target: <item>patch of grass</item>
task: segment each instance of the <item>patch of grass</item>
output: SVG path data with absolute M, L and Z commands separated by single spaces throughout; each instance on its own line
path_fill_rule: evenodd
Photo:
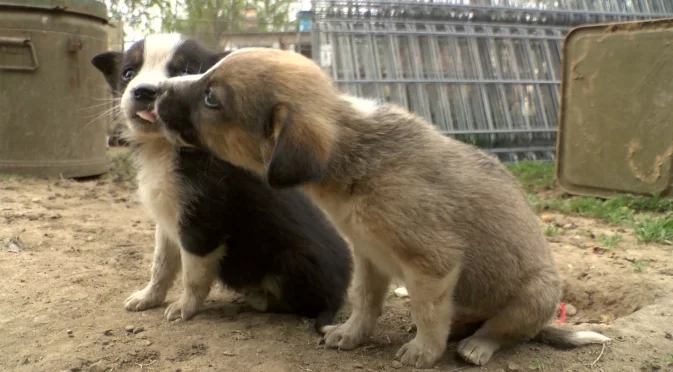
M 647 196 L 626 195 L 615 198 L 618 203 L 631 209 L 638 211 L 646 212 L 663 213 L 673 211 L 673 198 L 663 198 L 658 195 Z
M 590 197 L 570 198 L 564 204 L 561 211 L 565 213 L 570 213 L 579 215 L 585 217 L 595 218 L 604 220 L 612 224 L 618 225 L 632 220 L 634 211 L 627 206 L 623 205 L 618 199 L 610 199 L 606 200 Z
M 549 210 L 563 211 L 564 207 L 565 201 L 560 199 L 552 198 L 542 198 L 534 194 L 529 194 L 527 195 L 529 203 L 535 210 L 539 212 Z
M 591 197 L 571 197 L 566 199 L 556 198 L 544 198 L 534 194 L 528 194 L 528 201 L 535 210 L 539 212 L 552 210 L 567 214 L 577 215 L 583 217 L 599 219 L 614 225 L 623 225 L 634 226 L 640 241 L 645 242 L 655 242 L 663 244 L 673 244 L 673 215 L 663 216 L 652 215 L 640 220 L 635 218 L 638 213 L 652 213 L 673 212 L 673 199 L 665 199 L 657 197 L 623 196 L 607 200 Z
M 541 358 L 537 358 L 532 361 L 530 366 L 529 369 L 534 370 L 543 370 L 544 368 L 544 362 Z
M 672 366 L 673 364 L 673 354 L 668 354 L 666 360 L 667 367 L 668 366 Z
M 623 239 L 622 235 L 617 234 L 615 234 L 611 236 L 602 235 L 599 237 L 599 241 L 602 246 L 606 249 L 610 250 L 615 248 L 620 244 Z
M 544 234 L 549 237 L 553 237 L 557 236 L 559 232 L 559 228 L 555 226 L 549 226 L 544 230 Z
M 554 170 L 556 166 L 552 163 L 528 161 L 522 161 L 509 165 L 509 170 L 518 178 L 524 189 L 528 192 L 538 192 L 554 188 L 555 178 Z
M 642 272 L 645 270 L 646 266 L 645 262 L 644 262 L 641 260 L 636 260 L 634 263 L 634 271 L 638 272 Z
M 302 319 L 297 327 L 299 329 L 301 329 L 306 330 L 311 328 L 312 326 L 311 321 L 310 321 L 307 319 Z
M 27 178 L 25 175 L 9 173 L 0 173 L 0 180 L 7 181 L 19 181 L 24 179 Z
M 645 243 L 652 242 L 663 244 L 672 244 L 673 240 L 673 216 L 655 217 L 648 216 L 635 222 L 635 230 L 638 240 Z

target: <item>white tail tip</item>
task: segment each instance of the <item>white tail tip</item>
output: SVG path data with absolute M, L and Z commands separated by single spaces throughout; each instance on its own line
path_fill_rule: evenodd
M 612 340 L 610 338 L 598 333 L 589 331 L 577 331 L 572 334 L 569 338 L 575 343 L 580 344 L 602 344 Z

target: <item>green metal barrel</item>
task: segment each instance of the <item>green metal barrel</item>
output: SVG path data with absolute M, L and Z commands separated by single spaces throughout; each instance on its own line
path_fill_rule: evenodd
M 90 0 L 0 0 L 0 173 L 8 173 L 39 176 L 85 177 L 103 174 L 109 170 L 109 162 L 106 156 L 106 125 L 110 115 L 97 116 L 111 106 L 103 101 L 107 96 L 103 77 L 89 64 L 93 56 L 107 50 L 107 8 L 102 2 Z

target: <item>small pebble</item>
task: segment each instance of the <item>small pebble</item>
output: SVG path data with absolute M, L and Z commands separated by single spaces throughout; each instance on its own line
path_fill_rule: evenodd
M 553 216 L 545 214 L 541 216 L 541 220 L 544 222 L 550 222 L 554 220 Z
M 7 244 L 7 248 L 9 252 L 16 253 L 20 252 L 24 250 L 24 248 L 20 241 L 17 239 L 9 239 L 9 241 Z
M 65 332 L 69 335 L 72 335 L 73 333 L 74 332 L 70 329 L 69 329 Z
M 135 334 L 138 334 L 144 331 L 145 330 L 144 327 L 136 327 L 131 331 Z
M 569 316 L 573 316 L 577 314 L 577 310 L 574 306 L 570 304 L 566 304 L 565 307 L 566 315 Z
M 407 289 L 404 287 L 399 287 L 395 289 L 394 292 L 397 297 L 404 298 L 409 296 Z
M 568 223 L 569 224 L 564 224 L 563 227 L 563 229 L 572 229 L 575 227 L 572 224 Z
M 112 331 L 111 329 L 107 329 L 103 331 L 103 335 L 108 336 L 112 336 L 113 334 L 112 335 Z
M 128 325 L 125 327 L 125 331 L 130 333 L 134 331 L 135 327 L 132 325 Z
M 666 332 L 665 334 L 665 338 L 669 340 L 673 339 L 673 335 L 669 332 Z
M 392 362 L 391 366 L 395 369 L 401 369 L 403 366 L 404 365 L 400 362 L 396 360 Z

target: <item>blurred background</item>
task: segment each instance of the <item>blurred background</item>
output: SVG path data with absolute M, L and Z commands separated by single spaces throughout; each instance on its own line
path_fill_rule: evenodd
M 111 28 L 110 49 L 122 50 L 148 33 L 163 32 L 179 32 L 196 38 L 212 48 L 225 50 L 253 46 L 260 46 L 294 50 L 314 59 L 333 77 L 342 90 L 357 95 L 395 102 L 426 118 L 447 134 L 487 149 L 505 161 L 532 160 L 554 160 L 563 38 L 572 27 L 599 23 L 673 17 L 673 2 L 666 0 L 374 0 L 360 1 L 324 0 L 305 1 L 279 0 L 252 1 L 248 0 L 107 0 L 109 16 L 116 28 Z

